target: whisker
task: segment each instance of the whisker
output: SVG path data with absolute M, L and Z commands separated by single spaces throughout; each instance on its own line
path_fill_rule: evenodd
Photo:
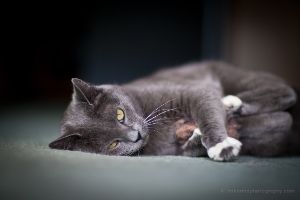
M 152 115 L 155 113 L 156 113 L 157 110 L 168 103 L 169 103 L 174 100 L 177 98 L 175 98 L 161 105 L 151 112 L 144 120 L 145 121 Z
M 159 116 L 167 112 L 178 109 L 180 108 L 171 108 L 173 109 L 169 109 L 160 113 L 161 114 L 156 115 L 153 117 L 145 121 L 147 123 L 151 121 L 153 119 L 154 119 Z
M 165 123 L 151 123 L 153 124 L 149 124 L 149 126 L 152 125 L 160 124 L 161 125 L 165 125 Z
M 152 115 L 159 112 L 164 111 L 169 109 L 158 109 L 160 110 L 156 110 L 156 111 L 152 113 Z M 151 115 L 147 116 L 150 117 L 150 116 Z
M 167 117 L 163 117 L 163 118 L 152 120 L 144 123 L 148 124 L 152 122 L 163 120 L 165 119 L 166 120 L 171 119 Z
M 161 118 L 149 121 L 149 122 L 146 123 L 148 124 L 152 124 L 150 123 L 164 120 L 171 120 L 176 119 L 181 117 L 174 117 L 170 118 L 168 117 L 164 117 L 162 118 Z
M 162 120 L 152 121 L 148 123 L 147 122 L 147 126 L 153 125 L 156 124 L 165 124 L 169 123 L 173 121 L 172 119 L 160 119 Z M 162 121 L 163 120 L 165 121 Z

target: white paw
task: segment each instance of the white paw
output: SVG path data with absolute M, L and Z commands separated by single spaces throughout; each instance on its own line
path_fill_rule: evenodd
M 238 155 L 242 145 L 242 143 L 235 139 L 230 137 L 227 137 L 226 139 L 212 147 L 207 151 L 209 157 L 216 161 L 227 161 L 231 160 Z
M 193 131 L 193 135 L 189 138 L 190 142 L 192 140 L 197 136 L 201 136 L 202 134 L 199 128 L 197 128 Z
M 222 102 L 225 107 L 227 113 L 232 113 L 238 110 L 242 105 L 242 103 L 241 99 L 237 97 L 232 95 L 227 95 L 229 96 L 226 96 L 222 98 Z
M 202 136 L 202 134 L 199 128 L 195 128 L 197 129 L 194 129 L 193 134 L 188 140 L 182 147 L 184 149 L 186 149 L 187 148 L 189 143 L 193 141 L 195 137 L 200 136 Z

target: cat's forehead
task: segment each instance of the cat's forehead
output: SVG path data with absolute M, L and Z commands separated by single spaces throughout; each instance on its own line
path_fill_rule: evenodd
M 110 120 L 114 119 L 116 114 L 116 110 L 120 102 L 116 101 L 108 100 L 106 101 L 102 101 L 99 103 L 91 106 L 86 104 L 84 105 L 76 104 L 78 105 L 73 106 L 72 110 L 71 110 L 69 115 L 70 121 L 74 121 L 81 122 L 81 124 L 92 123 L 99 123 L 103 121 L 104 120 Z
M 82 122 L 81 123 L 81 124 L 91 122 L 95 119 L 97 123 L 99 123 L 104 120 L 110 120 L 115 119 L 117 112 L 118 107 L 124 109 L 122 110 L 127 110 L 125 104 L 120 98 L 119 100 L 116 96 L 110 95 L 112 96 L 104 95 L 100 99 L 99 97 L 99 101 L 94 103 L 93 105 L 89 105 L 89 104 L 84 102 L 82 103 L 78 103 L 72 104 L 68 110 L 67 111 L 67 115 L 68 121 Z
M 108 85 L 103 85 L 99 86 L 95 86 L 96 92 L 90 95 L 89 91 L 83 92 L 84 91 L 76 92 L 69 107 L 66 112 L 64 122 L 72 123 L 69 125 L 76 126 L 91 126 L 108 125 L 104 123 L 116 122 L 117 109 L 121 109 L 126 113 L 126 117 L 133 119 L 135 115 L 135 110 L 133 104 L 129 98 L 120 86 Z M 78 95 L 81 95 L 81 98 L 78 98 Z
M 102 99 L 100 96 L 99 100 L 99 104 L 103 104 L 98 108 L 102 109 L 110 109 L 111 107 L 116 108 L 118 107 L 128 111 L 133 111 L 135 110 L 132 101 L 125 91 L 119 86 L 114 86 L 111 90 L 107 90 L 107 91 L 106 95 L 104 92 Z

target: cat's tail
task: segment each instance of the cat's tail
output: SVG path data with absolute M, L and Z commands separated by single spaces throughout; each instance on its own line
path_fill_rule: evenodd
M 300 154 L 300 89 L 293 87 L 294 91 L 295 91 L 297 96 L 297 100 L 295 104 L 290 108 L 287 110 L 291 115 L 293 119 L 292 129 L 291 130 L 289 134 L 289 148 L 288 153 L 291 154 Z
M 287 110 L 292 116 L 293 120 L 293 124 L 292 129 L 300 134 L 300 89 L 293 87 L 295 88 L 293 88 L 296 93 L 297 97 L 297 101 L 296 102 L 292 107 Z

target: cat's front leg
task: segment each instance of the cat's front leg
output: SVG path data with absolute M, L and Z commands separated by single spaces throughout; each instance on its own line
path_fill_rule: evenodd
M 237 140 L 228 136 L 225 124 L 226 124 L 226 114 L 222 103 L 219 98 L 204 97 L 202 96 L 201 100 L 197 102 L 194 106 L 193 117 L 197 124 L 202 135 L 201 139 L 203 146 L 205 146 L 207 150 L 207 153 L 209 157 L 216 161 L 230 161 L 234 159 L 238 154 L 241 148 L 242 144 Z
M 207 154 L 209 157 L 216 161 L 230 161 L 239 154 L 239 152 L 241 148 L 241 143 L 237 140 L 233 138 L 229 137 L 228 137 L 223 140 L 223 141 L 208 149 Z M 182 150 L 181 155 L 193 157 L 205 156 L 206 154 L 205 148 L 201 145 L 202 134 L 199 128 L 196 128 L 193 132 L 192 136 L 186 141 L 184 145 L 182 145 L 181 150 Z
M 226 139 L 212 147 L 207 152 L 209 157 L 219 161 L 228 160 L 229 160 L 233 157 L 235 157 L 238 155 L 242 145 L 239 141 L 231 137 L 227 137 Z M 227 114 L 232 114 L 236 112 L 240 109 L 242 105 L 242 100 L 237 97 L 232 95 L 228 95 L 228 96 L 223 97 L 221 101 L 222 101 L 223 105 L 225 108 Z

